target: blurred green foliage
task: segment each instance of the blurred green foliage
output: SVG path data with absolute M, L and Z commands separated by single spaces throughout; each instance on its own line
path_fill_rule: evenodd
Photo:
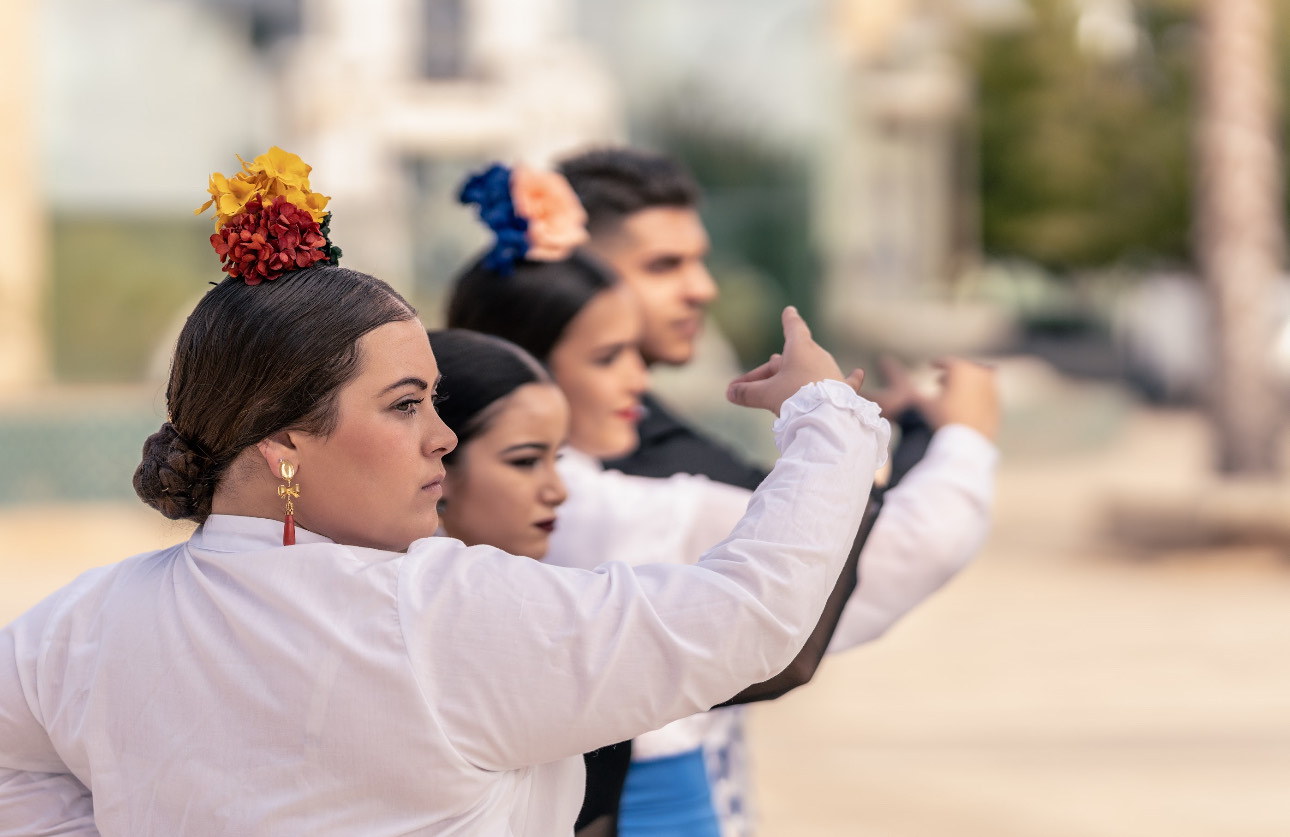
M 1079 51 L 1072 4 L 1059 0 L 1034 0 L 1034 23 L 1024 30 L 980 39 L 973 55 L 979 94 L 979 128 L 983 243 L 987 254 L 1025 257 L 1058 269 L 1099 265 L 1135 258 L 1185 259 L 1187 255 L 1191 189 L 1189 131 L 1193 116 L 1192 81 L 1195 25 L 1186 10 L 1148 2 L 1140 7 L 1142 31 L 1150 40 L 1125 61 L 1104 61 Z
M 52 227 L 52 283 L 48 312 L 56 375 L 63 381 L 130 381 L 142 379 L 170 328 L 208 286 L 208 282 L 223 278 L 209 244 L 210 220 L 164 220 L 137 217 L 64 215 L 55 217 Z
M 1131 56 L 1114 61 L 1081 52 L 1076 35 L 1076 5 L 1065 0 L 1031 0 L 1033 23 L 1019 31 L 977 37 L 968 51 L 977 84 L 983 246 L 990 256 L 1019 256 L 1061 271 L 1116 264 L 1176 264 L 1190 261 L 1193 176 L 1192 130 L 1195 125 L 1199 26 L 1196 0 L 1138 0 L 1135 4 L 1140 42 Z M 1290 12 L 1283 3 L 1272 2 L 1277 14 L 1276 53 L 1282 92 L 1290 88 Z

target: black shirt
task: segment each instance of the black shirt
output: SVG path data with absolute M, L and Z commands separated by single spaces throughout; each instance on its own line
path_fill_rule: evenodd
M 746 462 L 724 445 L 699 432 L 669 411 L 651 392 L 641 399 L 648 413 L 638 426 L 640 441 L 637 450 L 627 456 L 604 463 L 607 468 L 638 476 L 666 478 L 678 473 L 704 475 L 715 481 L 755 491 L 768 472 Z M 921 459 L 927 448 L 933 431 L 920 411 L 910 408 L 896 418 L 901 440 L 892 454 L 892 471 L 886 487 L 892 487 Z
M 607 468 L 638 476 L 666 478 L 678 473 L 704 475 L 717 482 L 755 490 L 768 473 L 744 461 L 722 444 L 702 434 L 675 416 L 650 392 L 641 400 L 648 413 L 638 426 L 640 441 L 637 450 L 625 457 L 604 463 Z

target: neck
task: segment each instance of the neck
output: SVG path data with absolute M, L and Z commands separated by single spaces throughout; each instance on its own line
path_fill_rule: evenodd
M 260 462 L 261 467 L 256 467 L 259 451 L 249 447 L 236 457 L 217 486 L 212 501 L 212 513 L 261 518 L 283 521 L 285 517 L 285 506 L 276 494 L 279 481 L 274 481 Z

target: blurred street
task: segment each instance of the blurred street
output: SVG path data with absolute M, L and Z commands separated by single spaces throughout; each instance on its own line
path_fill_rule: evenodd
M 1135 412 L 1113 444 L 1101 451 L 1005 462 L 1000 473 L 996 531 L 978 563 L 879 642 L 830 663 L 807 689 L 754 711 L 753 726 L 765 837 L 797 835 L 899 837 L 1211 837 L 1268 837 L 1290 833 L 1285 781 L 1290 775 L 1290 680 L 1283 667 L 1290 644 L 1290 559 L 1277 549 L 1256 546 L 1135 553 L 1104 538 L 1100 527 L 1108 493 L 1167 491 L 1205 480 L 1206 436 L 1196 414 Z
M 1172 490 L 1206 479 L 1205 430 L 1195 413 L 1134 410 L 1109 445 L 1067 453 L 1005 457 L 1000 475 L 995 534 L 977 564 L 878 643 L 828 663 L 811 687 L 753 712 L 752 737 L 759 779 L 762 837 L 807 835 L 861 837 L 1211 837 L 1280 837 L 1290 832 L 1290 805 L 1285 804 L 1290 765 L 1290 681 L 1284 670 L 1290 645 L 1290 560 L 1278 549 L 1258 545 L 1136 553 L 1101 533 L 1107 496 Z M 0 623 L 8 620 L 86 567 L 184 539 L 187 526 L 165 521 L 139 503 L 0 507 Z

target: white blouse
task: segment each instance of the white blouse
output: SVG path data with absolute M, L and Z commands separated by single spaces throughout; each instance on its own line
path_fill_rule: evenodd
M 707 708 L 786 666 L 806 639 L 842 564 L 871 474 L 885 451 L 888 431 L 875 408 L 837 381 L 808 385 L 786 403 L 774 431 L 783 456 L 733 532 L 695 566 L 603 566 L 591 571 L 556 567 L 444 538 L 419 539 L 404 554 L 348 547 L 299 529 L 296 546 L 280 547 L 281 523 L 214 515 L 185 543 L 88 572 L 0 631 L 0 835 L 43 833 L 126 835 L 308 834 L 313 835 L 557 835 L 570 833 L 583 793 L 582 753 Z
M 967 565 L 983 544 L 990 528 L 997 448 L 980 433 L 963 425 L 949 425 L 936 431 L 923 459 L 886 495 L 884 505 L 861 555 L 859 582 L 844 610 L 829 648 L 831 654 L 875 639 Z M 606 471 L 596 459 L 571 450 L 565 452 L 558 467 L 568 490 L 545 562 L 574 567 L 591 567 L 608 548 L 614 559 L 635 565 L 661 562 L 689 564 L 736 525 L 753 493 L 694 475 L 678 474 L 662 480 Z M 660 758 L 714 743 L 715 728 L 728 729 L 707 713 L 680 720 L 634 739 L 634 760 Z M 806 528 L 824 525 L 831 509 L 807 506 L 797 524 Z M 854 500 L 863 506 L 867 491 L 861 490 Z

